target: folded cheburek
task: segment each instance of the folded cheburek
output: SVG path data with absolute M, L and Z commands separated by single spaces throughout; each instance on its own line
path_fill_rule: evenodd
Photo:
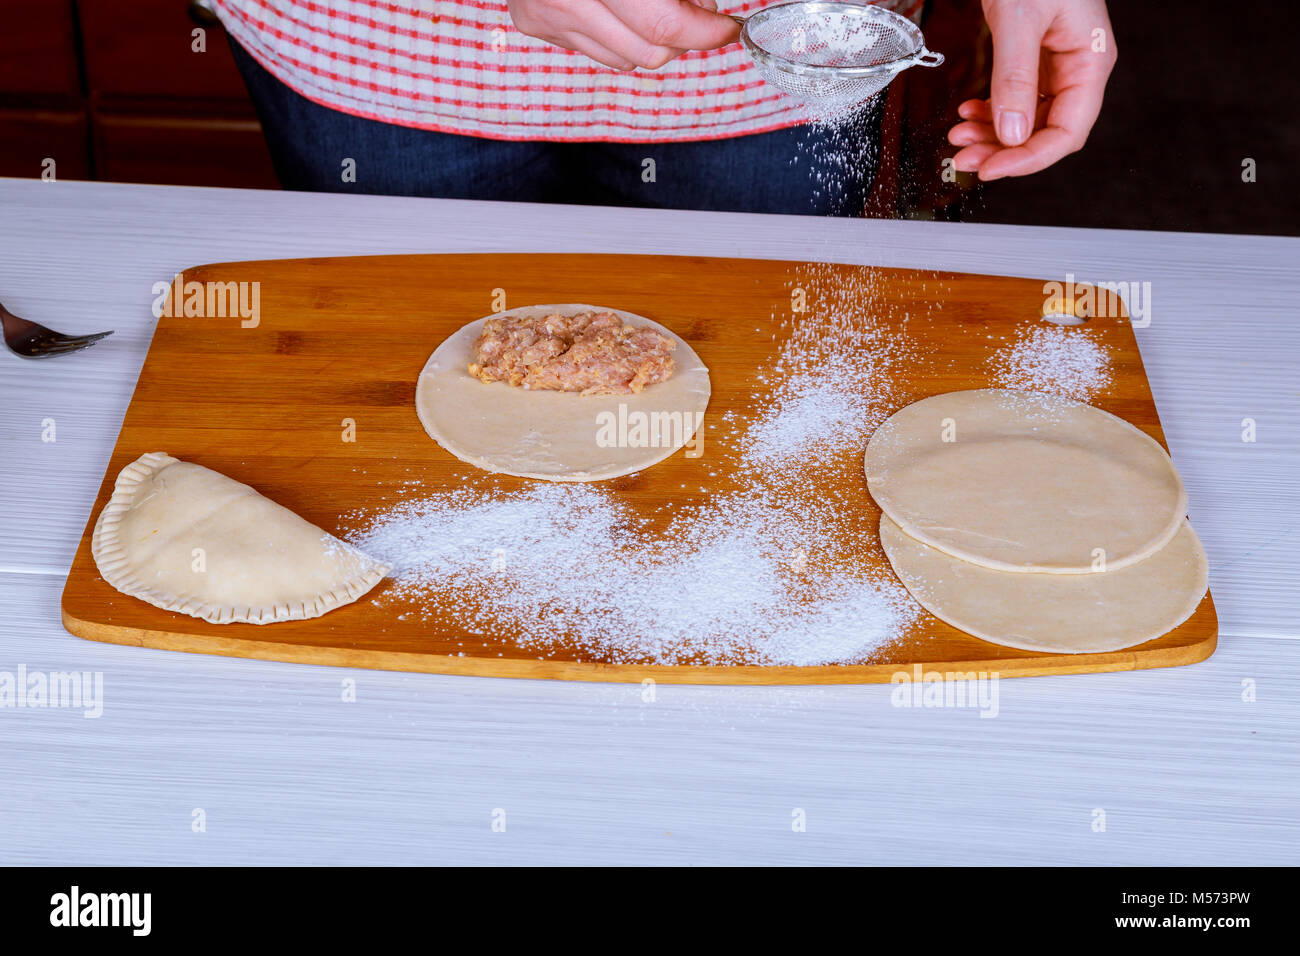
M 317 617 L 360 598 L 388 573 L 391 567 L 370 557 L 247 486 L 210 469 L 158 453 L 148 453 L 125 467 L 117 478 L 113 494 L 96 523 L 91 550 L 102 577 L 117 590 L 162 608 L 221 624 L 237 622 L 264 624 Z

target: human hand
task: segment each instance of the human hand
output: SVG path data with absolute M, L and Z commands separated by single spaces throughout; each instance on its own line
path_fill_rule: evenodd
M 618 70 L 657 69 L 689 49 L 713 49 L 738 40 L 739 26 L 730 17 L 716 13 L 716 0 L 542 0 L 509 0 L 510 15 L 516 27 L 523 33 L 584 54 L 598 62 Z
M 1116 47 L 1104 0 L 983 0 L 984 13 L 992 34 L 994 58 L 990 100 L 969 100 L 959 105 L 958 114 L 964 120 L 949 131 L 949 143 L 962 147 L 953 159 L 957 171 L 976 171 L 983 181 L 1038 172 L 1082 147 L 1100 112 L 1105 85 L 1116 60 Z

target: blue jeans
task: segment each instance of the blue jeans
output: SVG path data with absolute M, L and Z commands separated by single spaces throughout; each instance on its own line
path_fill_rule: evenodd
M 519 142 L 428 131 L 360 118 L 313 103 L 284 85 L 232 40 L 233 51 L 260 118 L 278 178 L 287 189 L 534 202 L 551 202 L 792 214 L 861 216 L 879 156 L 880 96 L 849 124 L 833 130 L 807 125 L 767 133 L 716 140 L 678 143 Z M 355 160 L 355 182 L 343 181 L 343 159 Z

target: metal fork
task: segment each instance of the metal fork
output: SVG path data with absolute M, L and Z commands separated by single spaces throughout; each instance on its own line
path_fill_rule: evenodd
M 32 359 L 53 357 L 86 348 L 114 332 L 110 331 L 80 336 L 64 335 L 29 320 L 16 316 L 0 304 L 0 323 L 3 327 L 4 341 L 10 350 L 21 357 Z

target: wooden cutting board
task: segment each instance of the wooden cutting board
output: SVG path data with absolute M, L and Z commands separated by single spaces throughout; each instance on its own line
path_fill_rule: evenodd
M 886 682 L 900 672 L 992 672 L 1011 677 L 1184 665 L 1208 658 L 1217 644 L 1217 617 L 1208 593 L 1191 619 L 1158 640 L 1122 652 L 1076 655 L 1030 653 L 985 643 L 923 613 L 909 632 L 867 660 L 849 665 L 802 667 L 635 665 L 588 659 L 562 641 L 544 655 L 487 626 L 482 634 L 449 615 L 405 614 L 383 583 L 360 601 L 314 620 L 270 625 L 216 625 L 153 607 L 111 589 L 98 574 L 90 549 L 93 525 L 122 467 L 146 452 L 162 451 L 241 480 L 331 532 L 351 530 L 341 516 L 391 503 L 401 482 L 418 473 L 425 493 L 458 487 L 474 472 L 427 438 L 413 409 L 417 377 L 436 344 L 468 321 L 503 307 L 550 302 L 586 302 L 619 307 L 665 323 L 691 343 L 711 370 L 713 393 L 707 416 L 750 415 L 765 393 L 754 372 L 772 361 L 791 321 L 792 291 L 805 285 L 849 288 L 878 320 L 907 331 L 921 356 L 909 381 L 894 383 L 898 407 L 935 393 L 992 386 L 989 356 L 1041 319 L 1045 284 L 1040 280 L 775 261 L 689 257 L 555 254 L 396 256 L 227 263 L 189 269 L 184 281 L 259 283 L 260 321 L 246 328 L 238 317 L 161 318 L 64 592 L 61 611 L 68 631 L 91 640 L 174 650 L 339 666 L 512 677 L 728 684 Z M 1131 327 L 1116 298 L 1108 296 L 1112 318 L 1090 318 L 1089 329 L 1111 352 L 1112 384 L 1092 402 L 1165 442 Z M 642 514 L 681 496 L 684 484 L 712 495 L 732 488 L 732 477 L 678 453 L 654 468 L 605 483 Z M 855 487 L 861 533 L 874 536 L 879 514 L 868 493 L 858 449 L 845 449 L 844 466 L 834 478 Z M 340 441 L 343 419 L 355 421 L 356 441 Z M 524 487 L 527 479 L 500 478 L 505 487 Z

